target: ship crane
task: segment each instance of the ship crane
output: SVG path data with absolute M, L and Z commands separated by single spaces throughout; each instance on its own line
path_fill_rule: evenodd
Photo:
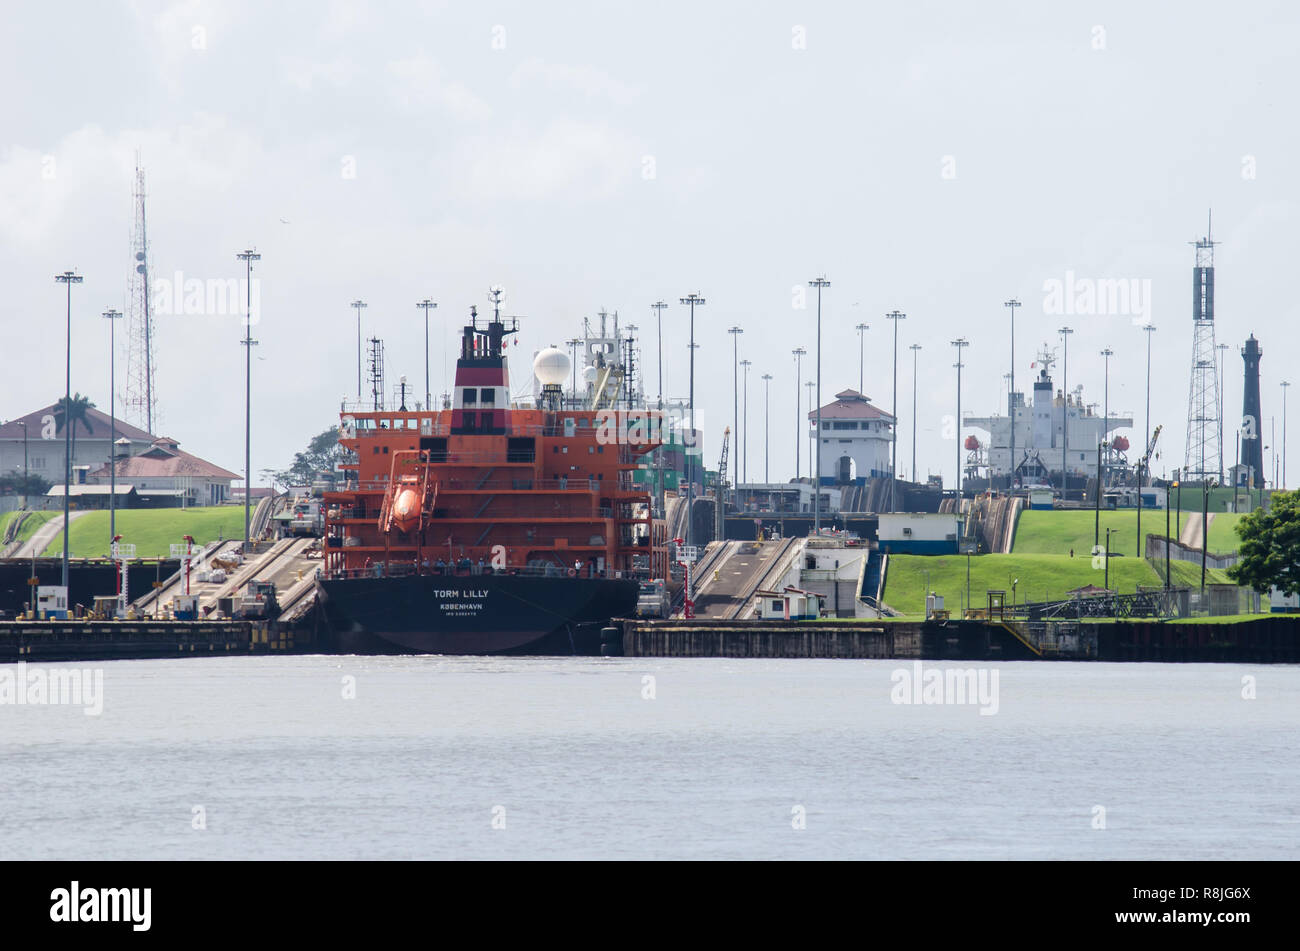
M 729 438 L 730 430 L 728 426 L 724 431 L 718 473 L 718 480 L 716 496 L 715 523 L 715 536 L 718 541 L 723 541 L 725 537 L 725 502 L 728 483 L 727 476 L 728 470 Z
M 1162 425 L 1157 425 L 1153 431 L 1145 452 L 1138 462 L 1138 469 L 1139 483 L 1141 483 L 1143 472 L 1149 474 L 1149 465 L 1150 461 L 1153 457 L 1156 444 L 1162 429 Z

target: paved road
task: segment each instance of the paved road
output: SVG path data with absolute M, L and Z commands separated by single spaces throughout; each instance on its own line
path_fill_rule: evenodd
M 729 618 L 737 608 L 745 605 L 750 588 L 771 565 L 771 559 L 782 547 L 782 541 L 770 542 L 737 542 L 730 556 L 702 579 L 695 598 L 696 617 Z
M 1184 513 L 1184 521 L 1179 538 L 1179 542 L 1192 549 L 1200 549 L 1202 545 L 1202 513 L 1191 512 L 1193 513 Z M 1212 526 L 1216 513 L 1210 513 L 1208 525 Z
M 32 537 L 17 550 L 11 557 L 16 558 L 29 558 L 33 556 L 40 557 L 43 552 L 60 534 L 63 528 L 63 517 L 56 517 L 48 522 L 35 532 Z M 74 521 L 89 512 L 85 510 L 69 512 L 69 520 Z

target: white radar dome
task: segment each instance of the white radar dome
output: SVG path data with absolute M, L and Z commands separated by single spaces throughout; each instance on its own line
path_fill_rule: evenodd
M 599 372 L 597 368 L 593 366 L 589 366 L 584 369 L 582 376 L 585 382 L 590 383 L 594 383 L 599 375 Z
M 562 385 L 569 376 L 571 365 L 570 357 L 562 351 L 554 347 L 550 347 L 539 352 L 533 361 L 533 371 L 536 378 L 544 385 Z

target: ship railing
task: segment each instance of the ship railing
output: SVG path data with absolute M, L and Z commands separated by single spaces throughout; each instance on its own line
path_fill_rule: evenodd
M 597 579 L 624 579 L 643 580 L 648 577 L 648 571 L 636 569 L 630 570 L 600 569 L 585 564 L 580 566 L 540 565 L 516 566 L 494 569 L 490 565 L 458 561 L 454 564 L 434 560 L 425 565 L 412 562 L 377 562 L 361 569 L 336 569 L 323 576 L 333 580 L 376 578 L 396 578 L 422 576 L 439 577 L 477 577 L 495 575 L 530 577 L 573 577 Z
M 606 489 L 622 492 L 635 491 L 637 486 L 623 486 L 597 479 L 561 477 L 550 479 L 538 479 L 530 478 L 489 480 L 481 483 L 467 475 L 463 478 L 443 478 L 431 477 L 431 482 L 437 482 L 441 491 L 472 490 L 478 492 L 527 491 L 546 492 L 568 492 L 586 494 L 594 493 Z M 388 480 L 363 480 L 355 485 L 357 491 L 385 491 L 389 484 Z

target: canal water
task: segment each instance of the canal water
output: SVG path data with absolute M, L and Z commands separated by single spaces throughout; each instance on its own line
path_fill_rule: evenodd
M 973 667 L 892 661 L 301 657 L 250 657 L 102 663 L 102 712 L 91 716 L 75 704 L 0 703 L 0 859 L 323 859 L 482 858 L 1285 859 L 1300 856 L 1300 667 L 1023 662 Z M 24 683 L 53 670 L 86 665 L 53 665 L 21 671 Z M 5 665 L 12 685 L 21 670 Z

